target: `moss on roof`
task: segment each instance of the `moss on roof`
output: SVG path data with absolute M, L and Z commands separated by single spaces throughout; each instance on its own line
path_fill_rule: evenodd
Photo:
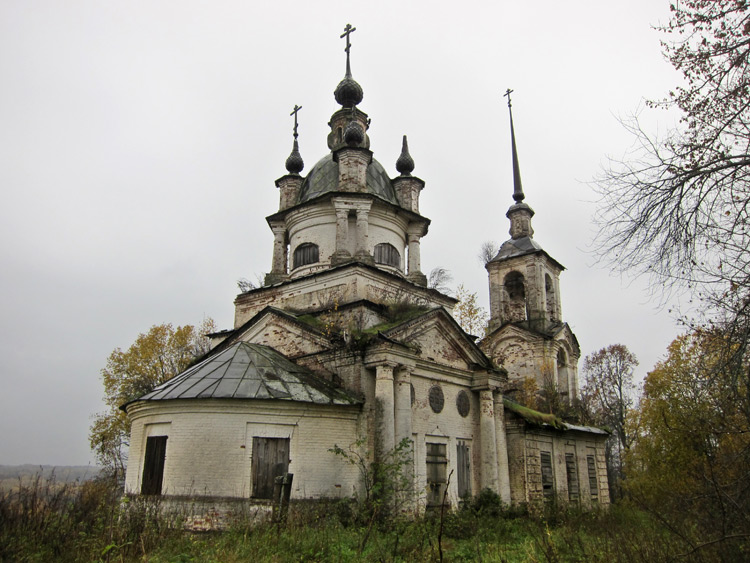
M 503 399 L 504 407 L 522 418 L 528 423 L 540 426 L 546 425 L 551 426 L 559 430 L 567 430 L 567 425 L 560 418 L 553 414 L 548 414 L 542 413 L 509 400 L 510 399 Z

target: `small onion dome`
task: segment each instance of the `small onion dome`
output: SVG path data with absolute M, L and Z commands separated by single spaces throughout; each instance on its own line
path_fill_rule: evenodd
M 407 136 L 403 135 L 402 151 L 396 162 L 396 168 L 399 173 L 404 176 L 409 176 L 414 169 L 415 165 L 413 158 L 410 155 L 408 149 Z
M 363 89 L 352 77 L 348 72 L 345 77 L 337 86 L 334 92 L 335 99 L 343 108 L 351 108 L 360 103 L 363 98 Z
M 304 162 L 299 151 L 298 144 L 297 140 L 295 138 L 293 145 L 293 150 L 289 156 L 286 160 L 285 166 L 287 170 L 290 174 L 299 174 L 303 170 L 304 166 Z
M 365 135 L 364 131 L 359 123 L 355 120 L 351 120 L 348 124 L 345 130 L 344 135 L 344 139 L 347 144 L 353 146 L 359 145 L 363 142 Z

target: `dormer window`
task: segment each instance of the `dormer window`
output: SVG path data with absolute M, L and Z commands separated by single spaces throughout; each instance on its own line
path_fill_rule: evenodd
M 312 243 L 303 243 L 296 247 L 293 256 L 293 268 L 296 268 L 310 264 L 315 263 L 319 261 L 319 249 L 317 245 Z
M 375 263 L 390 266 L 397 268 L 401 268 L 401 259 L 399 251 L 395 247 L 388 243 L 382 243 L 375 246 L 374 251 L 374 259 Z

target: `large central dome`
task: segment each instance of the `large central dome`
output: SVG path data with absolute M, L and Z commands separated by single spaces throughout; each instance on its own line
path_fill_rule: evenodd
M 333 158 L 333 154 L 328 154 L 316 163 L 303 182 L 299 194 L 297 204 L 307 202 L 324 194 L 339 191 L 339 165 Z M 383 166 L 373 158 L 367 168 L 366 177 L 366 192 L 392 204 L 398 205 L 398 200 L 390 179 Z

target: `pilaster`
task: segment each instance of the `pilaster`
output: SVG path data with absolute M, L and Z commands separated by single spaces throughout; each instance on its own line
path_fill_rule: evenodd
M 503 395 L 500 391 L 494 391 L 494 409 L 495 427 L 498 461 L 498 476 L 499 494 L 503 503 L 509 505 L 511 502 L 510 483 L 509 464 L 504 412 Z
M 274 235 L 274 240 L 271 272 L 265 276 L 264 285 L 270 285 L 288 280 L 287 263 L 288 259 L 287 248 L 287 234 L 286 225 L 282 223 L 271 224 L 271 229 Z

